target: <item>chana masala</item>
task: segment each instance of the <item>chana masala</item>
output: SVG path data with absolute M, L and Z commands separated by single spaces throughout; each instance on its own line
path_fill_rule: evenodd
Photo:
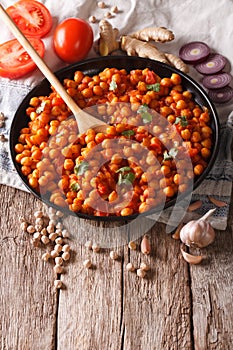
M 97 75 L 89 76 L 80 71 L 75 71 L 73 79 L 64 79 L 63 84 L 67 91 L 81 108 L 105 121 L 108 125 L 104 133 L 89 129 L 83 134 L 79 134 L 76 122 L 67 106 L 53 88 L 48 96 L 32 97 L 26 112 L 29 120 L 27 127 L 22 128 L 15 148 L 16 160 L 20 165 L 22 174 L 26 177 L 30 187 L 43 197 L 49 198 L 50 202 L 58 206 L 69 209 L 73 212 L 97 216 L 125 216 L 146 212 L 172 199 L 179 193 L 186 192 L 191 183 L 202 174 L 207 166 L 212 150 L 212 130 L 210 125 L 211 119 L 207 108 L 199 106 L 193 99 L 191 92 L 183 89 L 181 76 L 173 72 L 170 77 L 160 77 L 148 68 L 142 70 L 138 69 L 128 72 L 124 69 L 106 68 Z

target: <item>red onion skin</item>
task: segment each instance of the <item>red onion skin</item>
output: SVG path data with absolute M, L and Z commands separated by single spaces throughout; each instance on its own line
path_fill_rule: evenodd
M 221 89 L 211 89 L 208 91 L 208 95 L 212 102 L 222 104 L 222 103 L 226 103 L 230 101 L 233 97 L 233 89 L 229 86 L 227 86 Z
M 222 73 L 211 75 L 205 76 L 202 81 L 203 86 L 209 89 L 217 89 L 222 88 L 230 84 L 232 78 L 230 74 L 224 72 Z M 215 82 L 211 82 L 211 80 L 215 80 L 214 79 L 218 80 Z
M 185 62 L 191 64 L 195 64 L 199 63 L 203 61 L 208 57 L 210 53 L 210 49 L 207 44 L 204 43 L 199 41 L 194 41 L 196 42 L 191 42 L 184 45 L 180 48 L 179 53 L 180 58 Z M 194 49 L 198 49 L 202 52 L 200 54 L 195 57 L 195 55 L 191 55 L 190 52 L 191 51 L 196 50 Z M 189 50 L 188 54 L 187 55 L 187 50 Z
M 219 54 L 211 54 L 206 60 L 196 65 L 195 64 L 195 69 L 200 73 L 206 75 L 208 75 L 218 73 L 225 67 L 227 61 L 225 57 Z M 207 67 L 210 62 L 214 62 L 216 64 L 213 66 Z

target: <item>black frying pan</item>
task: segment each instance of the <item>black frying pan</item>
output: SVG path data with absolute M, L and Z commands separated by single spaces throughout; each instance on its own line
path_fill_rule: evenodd
M 201 175 L 195 181 L 192 189 L 179 196 L 180 200 L 192 190 L 198 187 L 210 171 L 215 161 L 218 152 L 219 136 L 219 123 L 217 113 L 214 106 L 201 86 L 187 75 L 176 69 L 170 66 L 160 62 L 144 58 L 124 56 L 108 56 L 84 60 L 78 63 L 66 67 L 56 72 L 55 74 L 61 82 L 65 78 L 73 79 L 74 72 L 79 69 L 89 76 L 96 75 L 107 67 L 109 68 L 114 67 L 118 69 L 125 69 L 128 71 L 135 69 L 141 69 L 148 68 L 152 70 L 161 77 L 170 77 L 172 73 L 178 73 L 182 78 L 182 85 L 185 90 L 189 90 L 192 94 L 194 99 L 200 106 L 204 106 L 208 108 L 212 121 L 211 125 L 213 132 L 213 144 L 212 153 L 207 167 Z M 32 97 L 41 95 L 46 96 L 51 92 L 50 88 L 50 84 L 45 78 L 23 99 L 16 112 L 12 122 L 10 133 L 10 148 L 12 160 L 17 171 L 28 190 L 48 205 L 55 207 L 60 210 L 62 209 L 56 206 L 49 201 L 49 198 L 43 198 L 34 190 L 28 185 L 27 178 L 21 174 L 20 166 L 15 160 L 16 152 L 14 151 L 14 147 L 17 142 L 21 128 L 26 127 L 29 119 L 26 115 L 25 111 L 29 104 L 29 102 Z M 103 217 L 92 216 L 87 214 L 77 213 L 67 210 L 69 214 L 83 218 L 106 221 L 124 221 L 127 219 L 134 219 L 137 215 L 132 215 L 125 217 L 117 217 L 113 216 Z M 173 198 L 165 203 L 164 208 L 173 206 L 176 202 L 177 198 Z M 159 209 L 155 209 L 155 211 L 147 212 L 146 215 L 151 214 Z

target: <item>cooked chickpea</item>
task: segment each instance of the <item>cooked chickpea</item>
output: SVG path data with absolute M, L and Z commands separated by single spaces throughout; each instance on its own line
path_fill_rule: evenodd
M 181 130 L 181 135 L 184 140 L 189 140 L 191 136 L 191 131 L 190 133 L 189 129 L 183 129 L 185 130 Z
M 209 158 L 211 156 L 211 152 L 210 149 L 203 147 L 201 150 L 202 157 L 205 158 Z
M 176 73 L 172 73 L 171 77 L 170 79 L 173 85 L 177 85 L 181 84 L 181 79 L 180 75 Z
M 163 191 L 167 198 L 168 197 L 173 197 L 175 194 L 174 188 L 172 186 L 168 186 L 164 188 Z
M 202 164 L 197 164 L 194 168 L 194 174 L 198 176 L 202 174 L 204 170 L 204 168 Z
M 167 87 L 168 87 L 172 86 L 173 82 L 172 84 L 171 78 L 162 78 L 160 82 L 160 85 Z
M 133 213 L 133 209 L 131 208 L 125 208 L 121 210 L 121 216 L 127 216 L 132 214 Z
M 176 104 L 176 108 L 182 110 L 180 109 L 185 109 L 187 106 L 185 101 L 181 99 L 182 100 L 178 100 Z

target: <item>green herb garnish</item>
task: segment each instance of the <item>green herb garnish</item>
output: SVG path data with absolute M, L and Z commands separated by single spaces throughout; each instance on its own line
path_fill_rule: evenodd
M 117 170 L 116 173 L 120 172 L 122 173 L 133 170 L 129 167 L 127 166 L 124 167 L 122 167 Z
M 131 185 L 133 182 L 135 178 L 135 174 L 133 173 L 131 168 L 126 166 L 121 168 L 116 171 L 118 173 L 119 171 L 118 185 L 122 185 L 123 184 L 127 185 Z
M 40 106 L 37 107 L 36 112 L 37 113 L 39 114 L 43 112 L 46 105 L 46 104 L 50 103 L 47 101 L 42 101 Z
M 135 135 L 135 134 L 134 130 L 125 130 L 124 132 L 123 130 L 121 134 L 124 136 L 130 137 L 131 136 Z
M 152 116 L 149 112 L 149 108 L 148 105 L 144 104 L 138 108 L 137 112 L 139 115 L 140 113 L 144 124 L 149 123 L 152 121 Z
M 130 172 L 131 173 L 125 174 L 120 173 L 119 176 L 118 181 L 118 185 L 122 185 L 123 184 L 127 185 L 131 185 L 133 182 L 135 178 L 135 174 Z
M 147 84 L 146 87 L 148 90 L 151 90 L 155 92 L 159 92 L 160 90 L 160 83 L 156 83 L 154 84 Z
M 188 125 L 188 121 L 186 116 L 179 116 L 181 117 L 177 117 L 174 124 L 177 124 L 175 125 L 179 124 L 183 127 L 184 127 Z
M 70 186 L 71 190 L 76 192 L 80 190 L 80 185 L 76 182 L 72 183 Z
M 115 91 L 117 88 L 117 83 L 116 82 L 112 80 L 110 83 L 109 90 L 111 91 Z
M 76 165 L 74 168 L 74 173 L 77 175 L 83 175 L 87 170 L 89 166 L 89 164 L 87 162 L 83 161 L 77 164 Z
M 175 158 L 178 152 L 179 151 L 175 148 L 171 148 L 168 153 L 168 151 L 165 151 L 163 155 L 164 155 L 164 160 L 168 160 L 173 159 Z

